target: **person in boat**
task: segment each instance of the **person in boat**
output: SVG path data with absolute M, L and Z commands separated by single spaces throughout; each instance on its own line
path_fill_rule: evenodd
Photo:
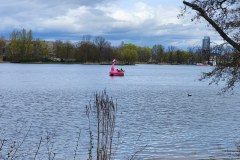
M 118 68 L 117 71 L 120 72 L 124 72 L 124 71 L 121 67 L 120 71 Z

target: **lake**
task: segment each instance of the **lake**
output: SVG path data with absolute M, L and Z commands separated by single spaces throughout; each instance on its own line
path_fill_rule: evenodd
M 121 135 L 115 154 L 115 159 L 128 159 L 136 153 L 136 159 L 210 159 L 239 158 L 238 145 L 240 141 L 240 91 L 237 87 L 233 94 L 217 95 L 222 86 L 209 86 L 207 82 L 198 82 L 202 72 L 210 71 L 213 67 L 203 67 L 187 65 L 138 65 L 116 66 L 118 68 L 122 68 L 126 71 L 124 77 L 109 77 L 110 65 L 52 64 L 23 64 L 1 63 L 0 68 L 0 140 L 6 139 L 6 142 L 0 151 L 0 160 L 9 150 L 9 146 L 15 141 L 20 145 L 16 155 L 16 159 L 33 159 L 42 136 L 42 141 L 37 155 L 37 159 L 45 159 L 50 152 L 55 153 L 55 159 L 63 160 L 68 159 L 74 159 L 74 155 L 78 136 L 80 131 L 79 147 L 76 152 L 76 159 L 87 159 L 88 153 L 89 134 L 87 130 L 88 124 L 85 112 L 86 105 L 93 102 L 95 93 L 104 91 L 116 101 L 118 106 L 116 125 L 116 132 L 120 131 Z

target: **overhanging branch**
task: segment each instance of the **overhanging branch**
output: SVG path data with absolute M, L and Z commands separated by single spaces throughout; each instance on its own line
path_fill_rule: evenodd
M 198 12 L 200 16 L 204 18 L 220 35 L 220 36 L 236 49 L 240 52 L 240 44 L 239 44 L 231 39 L 215 22 L 208 16 L 204 9 L 193 3 L 190 3 L 186 1 L 183 1 L 183 2 L 186 6 L 190 7 L 194 10 Z

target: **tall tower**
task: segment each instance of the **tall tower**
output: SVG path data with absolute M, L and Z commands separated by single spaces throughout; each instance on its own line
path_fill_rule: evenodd
M 206 35 L 202 41 L 202 50 L 205 51 L 210 51 L 210 37 L 207 36 Z
M 209 65 L 210 61 L 210 37 L 207 36 L 206 35 L 202 41 L 202 52 L 203 60 L 202 58 L 203 62 L 204 63 L 208 63 Z

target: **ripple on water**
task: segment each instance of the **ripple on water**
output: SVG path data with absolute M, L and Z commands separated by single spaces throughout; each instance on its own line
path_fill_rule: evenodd
M 123 66 L 127 74 L 123 77 L 108 77 L 109 66 L 90 65 L 26 65 L 0 64 L 8 72 L 2 72 L 0 79 L 0 84 L 7 84 L 0 87 L 0 125 L 1 129 L 0 134 L 0 139 L 4 138 L 10 141 L 14 139 L 21 141 L 30 127 L 29 132 L 24 144 L 30 157 L 33 156 L 41 137 L 45 138 L 45 143 L 47 135 L 51 137 L 54 145 L 54 150 L 56 153 L 56 159 L 73 159 L 73 155 L 78 135 L 81 130 L 80 143 L 78 152 L 78 156 L 85 160 L 87 155 L 89 142 L 88 124 L 85 113 L 85 107 L 94 97 L 94 93 L 106 89 L 108 94 L 117 101 L 118 107 L 116 130 L 121 132 L 120 144 L 118 144 L 118 149 L 114 159 L 125 159 L 132 156 L 136 151 L 143 150 L 137 154 L 139 159 L 181 159 L 236 158 L 237 150 L 236 144 L 240 139 L 239 123 L 240 117 L 239 112 L 240 110 L 239 93 L 238 89 L 234 95 L 217 95 L 220 87 L 206 85 L 208 84 L 196 81 L 201 72 L 210 69 L 192 66 L 143 65 L 127 66 Z M 46 152 L 46 148 L 42 147 L 40 151 L 42 155 Z

